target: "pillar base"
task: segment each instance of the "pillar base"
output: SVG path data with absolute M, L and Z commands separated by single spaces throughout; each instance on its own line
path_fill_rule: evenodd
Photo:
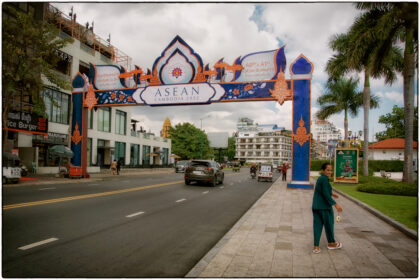
M 309 182 L 308 183 L 304 182 L 292 182 L 288 184 L 287 183 L 287 188 L 300 189 L 313 189 L 314 187 L 314 185 Z

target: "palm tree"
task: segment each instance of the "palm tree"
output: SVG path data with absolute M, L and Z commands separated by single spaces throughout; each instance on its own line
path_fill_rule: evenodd
M 414 182 L 413 165 L 413 133 L 414 111 L 414 75 L 417 64 L 415 60 L 418 49 L 418 2 L 390 2 L 386 3 L 382 2 L 364 2 L 356 4 L 357 8 L 365 11 L 366 16 L 375 15 L 375 26 L 367 31 L 375 34 L 378 39 L 377 46 L 372 52 L 372 73 L 378 73 L 383 63 L 392 51 L 392 47 L 403 42 L 404 46 L 403 70 L 404 86 L 404 121 L 406 129 L 405 134 L 404 164 L 403 181 L 410 183 Z
M 339 79 L 328 81 L 326 85 L 326 93 L 319 97 L 317 101 L 321 108 L 316 115 L 318 118 L 323 120 L 333 115 L 344 111 L 344 128 L 345 132 L 344 139 L 348 139 L 348 115 L 355 117 L 358 113 L 358 109 L 363 105 L 363 93 L 357 91 L 357 86 L 360 80 L 351 78 L 349 79 L 337 78 Z M 378 98 L 373 95 L 370 101 L 371 108 L 376 108 L 378 105 Z
M 370 32 L 375 23 L 376 15 L 368 15 L 364 14 L 359 16 L 346 34 L 335 35 L 330 41 L 330 47 L 337 52 L 328 62 L 326 69 L 330 76 L 330 80 L 335 79 L 351 71 L 364 72 L 363 106 L 364 112 L 364 128 L 363 132 L 365 136 L 365 140 L 363 144 L 363 155 L 364 159 L 363 164 L 363 175 L 368 176 L 368 155 L 369 151 L 368 147 L 369 125 L 370 83 L 370 77 L 377 78 L 384 76 L 386 84 L 392 84 L 396 79 L 395 71 L 402 71 L 402 57 L 400 49 L 394 47 L 382 66 L 379 72 L 373 73 L 371 69 L 371 57 L 372 49 L 377 48 L 377 42 L 375 34 Z

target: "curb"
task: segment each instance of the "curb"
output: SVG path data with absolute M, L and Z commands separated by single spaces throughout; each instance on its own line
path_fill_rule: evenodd
M 371 213 L 382 220 L 394 227 L 403 233 L 410 238 L 416 241 L 418 240 L 418 233 L 393 219 L 389 217 L 375 209 L 362 202 L 335 188 L 333 188 L 335 192 L 336 192 L 350 200 Z

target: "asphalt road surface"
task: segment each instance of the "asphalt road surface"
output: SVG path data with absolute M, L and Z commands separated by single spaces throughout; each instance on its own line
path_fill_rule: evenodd
M 242 169 L 239 173 L 225 172 L 224 183 L 215 187 L 194 184 L 186 186 L 183 181 L 183 174 L 162 174 L 134 176 L 112 177 L 103 181 L 80 184 L 68 184 L 36 186 L 3 187 L 2 238 L 2 277 L 182 277 L 207 253 L 270 186 L 271 182 L 260 182 L 250 178 L 248 169 Z M 279 176 L 276 172 L 274 180 Z

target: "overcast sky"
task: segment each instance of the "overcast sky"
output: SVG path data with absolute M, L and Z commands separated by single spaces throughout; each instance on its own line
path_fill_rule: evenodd
M 327 62 L 333 53 L 327 45 L 332 35 L 346 32 L 360 12 L 350 3 L 267 3 L 263 4 L 251 3 L 137 3 L 56 3 L 51 4 L 67 14 L 72 6 L 77 16 L 77 21 L 82 24 L 94 22 L 94 33 L 105 40 L 111 34 L 111 44 L 132 58 L 132 63 L 139 66 L 143 69 L 152 68 L 154 62 L 177 34 L 201 56 L 203 63 L 213 65 L 221 58 L 226 62 L 232 64 L 236 58 L 254 52 L 272 50 L 285 45 L 287 64 L 286 78 L 289 78 L 288 67 L 300 54 L 304 54 L 314 65 L 311 95 L 312 104 L 311 111 L 312 117 L 320 109 L 316 101 L 322 93 L 328 76 L 324 70 Z M 173 125 L 184 122 L 190 122 L 208 132 L 235 132 L 238 117 L 248 117 L 260 124 L 273 123 L 291 130 L 292 123 L 292 102 L 286 102 L 281 106 L 274 102 L 241 102 L 237 103 L 166 107 L 151 107 L 143 106 L 133 107 L 133 118 L 141 122 L 142 126 L 158 135 L 167 116 Z M 382 80 L 371 80 L 371 93 L 380 97 L 380 108 L 370 111 L 370 142 L 376 132 L 385 130 L 385 126 L 378 123 L 379 116 L 391 112 L 393 105 L 403 106 L 403 81 L 401 76 L 392 86 L 386 86 Z M 361 107 L 357 118 L 349 118 L 349 129 L 353 131 L 363 130 L 363 110 Z M 333 115 L 329 120 L 343 131 L 344 125 L 344 114 Z M 360 77 L 359 90 L 362 91 L 363 79 Z

